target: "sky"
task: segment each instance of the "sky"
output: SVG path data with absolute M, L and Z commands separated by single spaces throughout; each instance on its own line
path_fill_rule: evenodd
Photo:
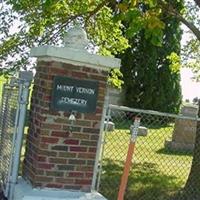
M 181 71 L 181 84 L 182 90 L 183 100 L 188 99 L 189 99 L 191 102 L 194 97 L 200 97 L 200 82 L 195 82 L 197 81 L 192 80 L 193 74 L 191 70 L 187 68 L 182 68 Z
M 193 78 L 194 76 L 191 70 L 192 69 L 187 68 L 182 68 L 181 71 L 181 84 L 182 90 L 183 100 L 189 99 L 191 101 L 196 97 L 200 97 L 200 82 L 196 82 L 195 80 L 192 80 L 192 76 Z M 181 41 L 181 45 L 185 45 L 187 40 L 192 36 L 191 33 L 187 32 L 189 31 L 187 27 L 184 25 L 181 26 L 184 32 L 183 31 L 183 36 Z

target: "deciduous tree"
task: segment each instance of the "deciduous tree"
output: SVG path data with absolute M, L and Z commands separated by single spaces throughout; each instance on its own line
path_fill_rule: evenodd
M 182 97 L 180 83 L 180 51 L 181 47 L 180 45 L 182 32 L 180 26 L 180 22 L 176 19 L 166 13 L 162 13 L 161 19 L 164 22 L 165 26 L 163 30 L 163 39 L 161 45 L 158 46 L 145 37 L 145 32 L 142 30 L 131 39 L 129 41 L 130 46 L 120 57 L 122 60 L 122 66 L 121 70 L 123 74 L 125 95 L 125 102 L 129 107 L 133 107 L 160 111 L 172 113 L 178 113 Z M 183 1 L 173 1 L 177 8 L 183 9 Z M 144 13 L 149 8 L 143 7 Z

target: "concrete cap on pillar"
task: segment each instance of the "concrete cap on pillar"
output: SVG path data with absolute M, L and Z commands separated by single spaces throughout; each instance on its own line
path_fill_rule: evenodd
M 120 59 L 115 58 L 106 56 L 102 56 L 93 54 L 91 54 L 85 49 L 89 42 L 87 38 L 87 34 L 86 33 L 82 28 L 78 27 L 75 27 L 71 29 L 65 34 L 64 41 L 64 47 L 44 46 L 32 48 L 31 51 L 30 56 L 33 57 L 37 57 L 41 60 L 52 61 L 58 61 L 62 62 L 81 66 L 82 65 L 93 68 L 95 68 L 103 70 L 108 70 L 111 68 L 119 68 L 121 63 Z

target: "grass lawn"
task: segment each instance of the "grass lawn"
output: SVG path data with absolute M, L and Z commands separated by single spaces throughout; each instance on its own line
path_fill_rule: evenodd
M 164 144 L 166 139 L 171 139 L 173 128 L 173 124 L 170 125 L 148 129 L 148 136 L 144 137 L 140 136 L 137 139 L 135 153 L 133 159 L 133 164 L 130 172 L 127 189 L 125 197 L 126 200 L 165 200 L 170 199 L 170 196 L 179 191 L 184 185 L 187 179 L 190 170 L 192 159 L 192 154 L 188 152 L 172 152 L 165 148 Z M 130 135 L 128 129 L 120 128 L 106 134 L 106 143 L 104 149 L 103 164 L 100 189 L 100 192 L 110 200 L 116 200 L 123 168 L 123 165 L 125 160 L 129 142 Z

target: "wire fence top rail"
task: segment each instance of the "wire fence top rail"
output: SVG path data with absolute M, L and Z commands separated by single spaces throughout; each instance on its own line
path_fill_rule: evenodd
M 200 118 L 198 116 L 196 117 L 185 116 L 181 114 L 174 114 L 162 112 L 150 110 L 147 110 L 132 108 L 124 106 L 120 106 L 111 104 L 109 104 L 109 108 L 114 110 L 125 111 L 132 112 L 141 113 L 153 115 L 162 116 L 169 117 L 177 119 L 184 119 L 191 120 L 200 121 Z

